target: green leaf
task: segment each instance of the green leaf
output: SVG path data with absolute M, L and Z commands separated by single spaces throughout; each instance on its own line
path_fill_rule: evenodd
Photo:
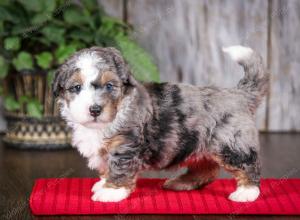
M 42 24 L 47 21 L 51 18 L 51 14 L 39 13 L 37 14 L 35 14 L 31 19 L 31 21 L 30 19 L 32 25 L 35 25 Z
M 50 49 L 51 47 L 51 43 L 47 38 L 41 37 L 39 37 L 35 40 L 38 42 L 44 45 L 48 48 Z
M 43 5 L 42 1 L 30 0 L 19 0 L 19 1 L 23 6 L 24 7 L 28 10 L 31 11 L 35 11 L 37 12 L 42 10 L 43 6 Z
M 82 0 L 80 1 L 83 7 L 90 11 L 94 11 L 98 9 L 98 1 L 96 0 Z
M 33 69 L 33 59 L 30 53 L 22 51 L 22 52 L 19 53 L 16 58 L 13 59 L 13 64 L 16 69 L 16 70 L 20 71 L 26 69 L 28 70 Z
M 4 23 L 1 19 L 0 21 L 0 36 L 3 36 L 3 32 L 5 31 L 4 24 Z
M 95 40 L 94 38 L 96 45 L 103 47 L 112 46 L 116 46 L 115 40 L 111 37 L 106 36 L 108 35 L 103 35 L 99 33 L 97 35 L 96 33 Z
M 6 21 L 11 21 L 13 22 L 14 20 L 14 16 L 10 10 L 6 7 L 2 6 L 0 6 L 0 20 L 3 21 L 1 20 Z
M 49 12 L 47 13 L 53 12 L 56 8 L 56 1 L 54 0 L 44 0 L 42 1 L 43 3 L 43 10 Z
M 7 37 L 9 38 L 5 38 L 4 43 L 4 48 L 7 50 L 19 50 L 21 46 L 20 39 L 19 37 Z
M 29 102 L 30 98 L 28 96 L 24 95 L 20 97 L 19 100 L 20 105 L 25 104 L 28 102 Z
M 4 98 L 4 106 L 7 111 L 14 111 L 19 110 L 21 106 L 20 105 L 14 97 L 10 95 L 9 95 L 5 97 Z
M 37 12 L 53 12 L 56 7 L 56 1 L 54 0 L 38 0 L 40 1 L 34 0 L 19 0 L 19 1 L 27 10 Z
M 9 69 L 9 65 L 5 59 L 5 58 L 0 55 L 0 79 L 2 79 L 6 77 Z
M 75 40 L 71 41 L 70 45 L 71 45 L 75 48 L 77 49 L 75 50 L 78 50 L 86 47 L 90 44 L 86 44 L 78 40 Z
M 60 45 L 55 52 L 55 57 L 58 63 L 58 64 L 62 64 L 66 59 L 76 51 L 76 47 L 73 45 Z
M 45 37 L 51 42 L 53 42 L 59 44 L 64 43 L 64 37 L 65 29 L 54 25 L 47 25 L 46 27 L 42 28 L 41 32 L 42 32 Z
M 119 36 L 115 38 L 116 42 L 116 43 L 122 52 L 123 55 L 129 64 L 134 75 L 138 80 L 145 81 L 152 81 L 159 82 L 159 73 L 157 67 L 154 63 L 151 56 L 144 50 L 126 36 Z
M 11 0 L 0 0 L 0 5 L 8 5 L 9 4 Z
M 66 9 L 63 16 L 65 21 L 66 22 L 70 24 L 77 25 L 77 26 L 82 24 L 86 23 L 86 20 L 84 16 L 83 17 L 82 9 L 76 6 L 74 6 Z
M 52 61 L 53 61 L 53 57 L 51 53 L 49 52 L 43 52 L 39 54 L 35 56 L 35 57 L 37 61 L 38 66 L 39 66 L 44 69 L 46 69 L 50 68 Z
M 6 6 L 0 6 L 0 20 L 8 21 L 13 23 L 22 25 L 25 27 L 29 25 L 28 22 L 28 14 L 22 5 L 15 1 L 11 1 L 11 4 L 9 4 Z
M 11 30 L 11 34 L 14 35 L 21 35 L 22 37 L 31 29 L 26 26 L 20 24 L 16 24 L 14 25 L 13 26 Z
M 81 40 L 87 43 L 90 43 L 91 44 L 93 40 L 93 35 L 87 31 L 85 31 L 77 29 L 78 30 L 74 30 L 69 34 L 69 38 L 70 37 L 75 40 Z
M 122 21 L 115 18 L 105 16 L 103 17 L 102 18 L 102 23 L 100 29 L 101 33 L 109 36 L 113 37 L 117 35 L 123 35 L 125 29 L 129 27 L 123 22 Z
M 28 115 L 35 118 L 40 118 L 38 119 L 42 118 L 43 105 L 36 99 L 33 99 L 29 101 L 26 106 L 27 115 Z

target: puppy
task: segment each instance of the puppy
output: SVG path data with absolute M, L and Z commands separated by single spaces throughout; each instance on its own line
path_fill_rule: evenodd
M 260 181 L 259 144 L 258 133 L 254 121 L 256 109 L 268 90 L 269 76 L 264 67 L 260 56 L 250 48 L 239 46 L 233 46 L 222 50 L 244 67 L 245 75 L 239 82 L 236 88 L 201 87 L 182 84 L 160 83 L 146 83 L 138 82 L 132 75 L 129 68 L 119 51 L 113 48 L 106 48 L 94 47 L 78 51 L 58 68 L 53 84 L 53 91 L 60 105 L 61 114 L 73 131 L 73 138 L 72 143 L 87 160 L 89 168 L 98 170 L 101 178 L 92 188 L 93 193 L 92 200 L 106 202 L 116 202 L 127 198 L 134 189 L 139 171 L 150 169 L 165 169 L 184 166 L 189 169 L 186 173 L 176 178 L 167 180 L 164 184 L 164 188 L 172 190 L 191 190 L 199 188 L 209 183 L 215 179 L 221 166 L 233 174 L 237 181 L 237 189 L 228 196 L 230 200 L 240 202 L 255 201 L 260 194 L 259 185 Z

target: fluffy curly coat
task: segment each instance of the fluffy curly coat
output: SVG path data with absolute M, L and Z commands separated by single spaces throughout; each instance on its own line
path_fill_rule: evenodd
M 222 49 L 244 67 L 245 75 L 236 88 L 201 87 L 182 84 L 160 83 L 142 83 L 135 80 L 119 51 L 113 48 L 102 48 L 96 47 L 80 50 L 72 56 L 58 69 L 53 85 L 54 94 L 57 98 L 61 108 L 61 115 L 73 129 L 73 144 L 84 157 L 88 158 L 88 166 L 99 171 L 101 181 L 97 182 L 92 189 L 94 193 L 92 199 L 97 201 L 115 202 L 127 198 L 134 189 L 137 176 L 139 171 L 147 169 L 165 169 L 184 166 L 188 167 L 187 173 L 165 182 L 164 187 L 173 190 L 190 190 L 202 187 L 216 178 L 219 168 L 223 167 L 234 175 L 237 180 L 237 190 L 228 197 L 232 200 L 241 202 L 254 201 L 259 195 L 259 184 L 260 168 L 258 155 L 259 147 L 258 132 L 255 126 L 254 117 L 257 108 L 268 89 L 269 76 L 265 70 L 260 56 L 250 48 L 238 46 Z

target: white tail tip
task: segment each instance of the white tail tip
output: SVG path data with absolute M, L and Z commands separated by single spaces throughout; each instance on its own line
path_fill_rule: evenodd
M 223 52 L 228 53 L 231 58 L 237 62 L 249 59 L 252 54 L 253 54 L 253 50 L 251 48 L 242 46 L 240 45 L 236 45 L 238 46 L 232 46 L 224 48 L 224 47 L 222 48 Z

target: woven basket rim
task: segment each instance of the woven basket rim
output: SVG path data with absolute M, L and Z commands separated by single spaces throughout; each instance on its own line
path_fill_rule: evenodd
M 43 116 L 41 119 L 33 117 L 26 115 L 21 115 L 6 111 L 4 111 L 4 117 L 8 120 L 15 121 L 38 122 L 60 122 L 64 120 L 59 116 Z
M 3 140 L 4 143 L 9 146 L 19 149 L 58 149 L 62 149 L 71 148 L 72 144 L 71 146 L 70 142 L 53 143 L 49 142 L 35 142 L 31 141 L 23 142 L 24 141 L 11 140 L 7 138 L 4 137 Z

